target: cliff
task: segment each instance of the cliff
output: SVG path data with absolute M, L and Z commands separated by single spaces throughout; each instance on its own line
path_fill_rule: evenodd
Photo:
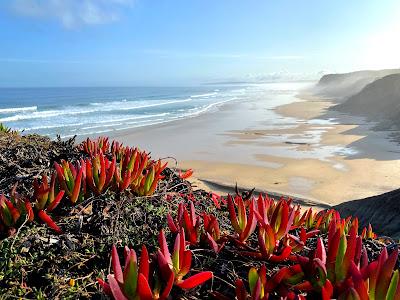
M 329 74 L 322 76 L 322 77 L 314 88 L 314 92 L 319 95 L 330 98 L 340 103 L 344 102 L 349 97 L 359 92 L 367 85 L 373 82 L 378 79 L 386 76 L 392 74 L 396 74 L 400 73 L 400 69 L 389 69 L 385 70 L 376 70 L 358 71 L 349 73 L 337 74 Z
M 378 234 L 381 235 L 391 236 L 393 238 L 400 239 L 400 220 L 398 216 L 400 215 L 400 188 L 383 194 L 359 200 L 345 202 L 334 207 L 332 207 L 340 212 L 342 217 L 352 216 L 356 216 L 359 218 L 360 226 L 366 226 L 370 223 Z
M 354 95 L 349 97 L 346 101 L 333 107 L 333 109 L 339 111 L 350 114 L 364 116 L 369 120 L 379 122 L 379 129 L 400 129 L 400 74 L 392 74 L 379 79 L 378 79 L 367 85 L 359 92 Z

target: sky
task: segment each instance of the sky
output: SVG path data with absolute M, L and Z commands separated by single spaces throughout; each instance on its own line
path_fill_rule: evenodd
M 334 0 L 330 1 L 310 0 L 158 0 L 0 0 L 0 87 L 87 86 L 134 86 L 193 85 L 216 82 L 316 79 L 324 73 L 400 67 L 400 2 L 396 0 Z

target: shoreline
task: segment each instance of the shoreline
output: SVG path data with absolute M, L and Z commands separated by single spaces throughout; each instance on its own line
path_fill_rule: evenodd
M 400 177 L 396 172 L 400 167 L 397 145 L 391 143 L 387 138 L 387 133 L 369 131 L 369 127 L 358 118 L 349 116 L 340 116 L 327 110 L 333 104 L 328 100 L 303 94 L 288 103 L 267 109 L 256 99 L 248 103 L 228 103 L 213 111 L 188 119 L 121 132 L 109 136 L 130 145 L 138 146 L 143 149 L 153 149 L 152 157 L 169 157 L 172 153 L 178 161 L 179 168 L 193 168 L 195 178 L 202 182 L 202 187 L 211 190 L 217 186 L 234 187 L 236 182 L 241 186 L 251 189 L 253 187 L 260 191 L 274 192 L 323 204 L 332 205 L 380 194 L 397 188 Z M 273 127 L 265 120 L 264 114 L 273 115 L 281 124 Z M 341 120 L 334 121 L 334 116 Z

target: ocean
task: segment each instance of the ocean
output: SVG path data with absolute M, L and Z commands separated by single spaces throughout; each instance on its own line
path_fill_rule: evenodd
M 63 138 L 74 136 L 98 135 L 112 131 L 128 129 L 157 124 L 193 117 L 217 108 L 222 105 L 234 101 L 245 101 L 261 91 L 258 84 L 235 84 L 222 86 L 212 85 L 205 85 L 197 87 L 121 87 L 33 88 L 0 88 L 0 122 L 14 129 L 28 133 L 36 133 L 49 136 L 53 138 L 59 135 Z M 272 83 L 263 85 L 262 92 L 270 91 L 282 93 L 287 89 L 292 92 L 299 86 L 295 83 Z

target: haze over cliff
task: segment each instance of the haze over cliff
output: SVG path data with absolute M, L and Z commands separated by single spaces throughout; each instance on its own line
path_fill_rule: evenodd
M 374 82 L 376 80 L 386 76 L 392 74 L 400 73 L 400 69 L 386 69 L 384 70 L 369 70 L 338 74 L 329 74 L 322 76 L 317 84 L 314 89 L 315 93 L 341 103 L 346 101 L 348 97 L 356 94 L 361 91 L 364 87 L 370 83 Z
M 349 97 L 346 101 L 332 108 L 335 110 L 350 114 L 364 116 L 369 120 L 379 122 L 379 128 L 384 129 L 391 129 L 396 130 L 400 129 L 400 74 L 392 74 L 376 80 L 366 85 L 361 91 L 354 95 Z

